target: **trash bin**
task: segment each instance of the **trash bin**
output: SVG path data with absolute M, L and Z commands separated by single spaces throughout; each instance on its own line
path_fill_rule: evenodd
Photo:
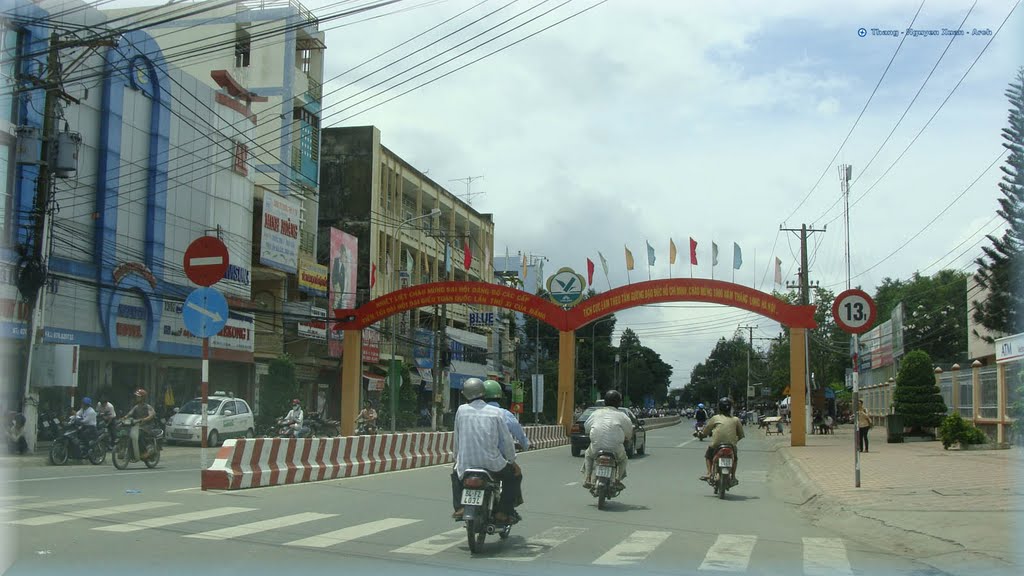
M 886 416 L 887 436 L 887 443 L 902 443 L 904 440 L 904 419 L 902 415 L 894 414 L 890 414 Z

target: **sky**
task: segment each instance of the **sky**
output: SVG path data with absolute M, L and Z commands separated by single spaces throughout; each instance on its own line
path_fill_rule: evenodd
M 872 293 L 882 280 L 970 267 L 990 233 L 1000 230 L 997 206 L 1001 144 L 1008 106 L 1003 92 L 1024 60 L 1024 11 L 1012 0 L 869 0 L 843 4 L 805 0 L 711 2 L 655 0 L 409 0 L 365 14 L 325 22 L 327 55 L 323 126 L 376 125 L 384 145 L 458 195 L 467 190 L 460 178 L 484 176 L 472 183 L 474 209 L 495 215 L 495 254 L 522 252 L 547 256 L 549 272 L 567 265 L 585 274 L 587 257 L 597 263 L 595 290 L 647 279 L 645 241 L 656 249 L 650 278 L 669 278 L 669 239 L 680 251 L 672 276 L 690 276 L 687 254 L 690 236 L 699 243 L 694 277 L 711 277 L 711 242 L 721 250 L 714 278 L 732 280 L 732 244 L 738 243 L 744 256 L 734 282 L 774 291 L 774 259 L 781 258 L 784 282 L 796 281 L 799 243 L 795 234 L 779 230 L 807 224 L 828 230 L 810 235 L 810 280 L 837 293 L 846 287 L 844 222 L 837 165 L 852 164 L 850 227 L 852 283 Z M 777 337 L 781 327 L 764 317 L 725 307 L 682 303 L 618 312 L 617 331 L 630 327 L 674 369 L 672 387 L 683 386 L 720 337 L 731 337 L 739 325 L 756 325 L 755 337 Z M 912 22 L 915 30 L 965 29 L 965 36 L 888 36 L 872 30 L 906 30 Z M 363 3 L 305 0 L 303 4 L 321 16 Z M 623 247 L 631 249 L 638 266 L 627 278 Z M 457 71 L 457 67 L 519 40 L 513 45 Z M 609 278 L 602 275 L 598 251 L 609 261 Z M 464 52 L 468 52 L 412 80 L 407 79 Z

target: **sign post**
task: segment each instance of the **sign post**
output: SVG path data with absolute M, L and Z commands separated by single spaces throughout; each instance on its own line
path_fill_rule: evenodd
M 184 257 L 184 270 L 189 280 L 202 287 L 189 294 L 182 309 L 183 319 L 187 330 L 202 339 L 201 403 L 201 469 L 207 468 L 208 426 L 209 338 L 219 333 L 226 324 L 228 317 L 228 308 L 226 300 L 220 292 L 208 287 L 221 280 L 229 267 L 229 254 L 227 248 L 219 238 L 211 236 L 202 236 L 193 241 L 186 250 Z
M 849 289 L 836 296 L 832 308 L 832 314 L 838 325 L 843 331 L 852 334 L 853 344 L 852 361 L 853 365 L 852 374 L 853 391 L 852 396 L 852 408 L 854 424 L 854 443 L 855 487 L 859 488 L 861 484 L 861 475 L 859 449 L 859 335 L 869 330 L 876 319 L 877 313 L 876 304 L 868 294 L 859 289 Z

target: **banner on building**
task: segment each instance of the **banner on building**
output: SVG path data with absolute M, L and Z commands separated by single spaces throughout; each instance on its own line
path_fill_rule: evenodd
M 302 256 L 299 261 L 299 291 L 316 296 L 327 297 L 329 292 L 329 276 L 327 266 L 318 264 L 311 259 Z
M 310 312 L 311 321 L 305 322 L 299 322 L 297 328 L 299 336 L 308 338 L 319 341 L 325 341 L 327 328 L 327 310 L 323 308 L 311 307 Z M 323 318 L 323 320 L 318 319 Z
M 263 216 L 261 242 L 260 263 L 285 272 L 294 274 L 298 267 L 300 209 L 298 203 L 289 200 L 265 190 L 263 202 Z
M 354 309 L 356 301 L 357 271 L 358 263 L 358 238 L 331 227 L 330 232 L 330 300 L 332 309 Z
M 891 315 L 892 327 L 892 354 L 894 358 L 901 358 L 904 354 L 904 312 L 903 303 L 901 302 L 896 305 Z
M 254 350 L 254 315 L 250 313 L 229 312 L 229 317 L 225 326 L 220 333 L 210 338 L 210 347 L 214 349 L 227 350 L 252 354 Z M 189 333 L 185 327 L 181 312 L 182 303 L 165 303 L 165 312 L 161 317 L 161 332 L 158 339 L 163 342 L 201 346 L 202 339 Z M 173 307 L 177 308 L 177 313 L 168 313 L 167 307 Z
M 378 363 L 380 359 L 381 343 L 381 336 L 379 330 L 372 328 L 367 328 L 362 331 L 362 338 L 361 349 L 362 347 L 361 360 L 364 363 Z M 328 356 L 336 358 L 341 358 L 343 351 L 344 331 L 331 331 L 328 335 Z

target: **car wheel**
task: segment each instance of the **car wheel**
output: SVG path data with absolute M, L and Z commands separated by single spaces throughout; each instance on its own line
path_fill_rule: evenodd
M 647 454 L 646 453 L 646 437 L 644 437 L 644 440 L 640 447 L 636 449 L 636 454 L 643 455 Z
M 246 438 L 254 438 L 255 434 L 253 428 L 250 427 L 246 432 L 245 435 Z
M 217 447 L 219 440 L 219 435 L 216 430 L 212 430 L 208 432 L 207 439 L 207 443 L 208 447 Z

